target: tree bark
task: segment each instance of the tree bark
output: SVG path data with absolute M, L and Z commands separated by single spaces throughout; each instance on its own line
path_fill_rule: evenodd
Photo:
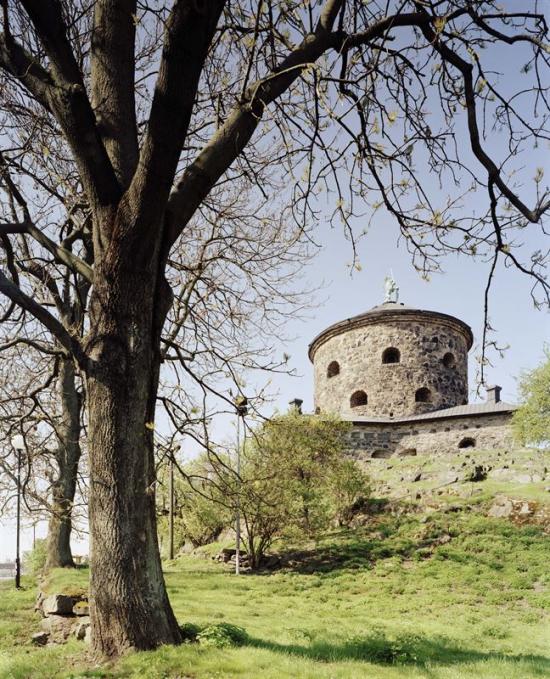
M 91 299 L 91 326 L 93 330 L 88 343 L 87 389 L 89 420 L 90 473 L 91 482 L 89 505 L 91 544 L 90 608 L 92 623 L 92 643 L 96 652 L 106 655 L 118 655 L 130 649 L 150 649 L 165 643 L 181 642 L 181 634 L 167 596 L 161 565 L 156 526 L 153 428 L 160 362 L 160 331 L 170 303 L 163 277 L 161 286 L 156 286 L 156 272 L 148 267 L 140 270 L 138 261 L 121 264 L 125 248 L 116 248 L 113 263 L 107 259 L 95 266 L 101 269 Z M 150 294 L 155 287 L 160 287 L 156 295 Z
M 58 470 L 58 478 L 54 481 L 52 491 L 52 508 L 48 528 L 46 569 L 57 567 L 74 567 L 70 542 L 72 527 L 72 511 L 76 489 L 78 466 L 81 454 L 80 441 L 80 428 L 81 398 L 78 393 L 76 371 L 72 359 L 63 359 L 60 366 L 58 388 L 61 407 L 61 422 L 57 429 L 59 445 L 56 455 Z

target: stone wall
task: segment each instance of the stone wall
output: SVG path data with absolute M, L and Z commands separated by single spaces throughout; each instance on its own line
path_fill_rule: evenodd
M 373 322 L 350 328 L 328 337 L 316 347 L 313 355 L 315 388 L 314 392 L 316 412 L 334 412 L 351 419 L 353 415 L 395 417 L 418 414 L 467 403 L 468 387 L 467 363 L 468 339 L 462 327 L 457 323 L 417 312 L 413 314 L 389 314 Z M 399 363 L 383 363 L 383 354 L 388 347 L 399 350 Z M 351 395 L 360 390 L 367 394 L 367 405 L 350 406 Z M 430 389 L 428 402 L 416 402 L 415 395 L 420 388 Z M 332 377 L 327 374 L 330 363 L 338 362 L 339 372 Z
M 406 455 L 424 455 L 451 454 L 459 450 L 459 444 L 467 439 L 473 439 L 473 449 L 485 449 L 504 448 L 512 445 L 510 424 L 512 413 L 500 413 L 452 418 L 442 418 L 431 421 L 427 420 L 405 423 L 355 423 L 352 430 L 348 436 L 347 449 L 355 458 L 360 459 Z

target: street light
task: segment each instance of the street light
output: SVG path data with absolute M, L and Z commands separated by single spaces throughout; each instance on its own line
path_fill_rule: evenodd
M 234 400 L 237 416 L 237 491 L 235 527 L 236 535 L 235 574 L 240 575 L 240 544 L 241 540 L 240 527 L 240 481 L 241 461 L 240 438 L 240 423 L 241 417 L 243 422 L 243 449 L 246 441 L 245 419 L 244 419 L 248 411 L 248 399 L 243 396 L 239 396 Z
M 169 481 L 169 559 L 174 560 L 174 454 L 182 448 L 179 444 L 175 444 L 170 450 Z
M 15 574 L 15 586 L 18 590 L 20 586 L 21 567 L 20 560 L 20 518 L 21 496 L 21 478 L 22 454 L 25 449 L 25 442 L 23 436 L 19 434 L 12 437 L 11 442 L 13 447 L 17 453 L 17 499 L 16 522 L 16 545 Z

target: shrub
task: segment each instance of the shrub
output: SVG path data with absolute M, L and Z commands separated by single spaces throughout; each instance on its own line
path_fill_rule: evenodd
M 198 636 L 201 632 L 201 628 L 199 625 L 192 623 L 183 623 L 180 627 L 183 643 L 194 643 L 198 641 Z
M 197 639 L 201 645 L 207 646 L 211 646 L 220 648 L 234 646 L 242 646 L 248 641 L 249 637 L 247 633 L 243 628 L 227 623 L 210 624 L 203 629 L 197 634 Z
M 375 630 L 365 638 L 357 637 L 348 642 L 351 648 L 355 648 L 360 657 L 374 663 L 385 664 L 409 664 L 419 662 L 419 648 L 422 644 L 423 640 L 419 635 L 411 634 L 405 634 L 400 637 L 393 639 L 388 638 L 383 631 Z

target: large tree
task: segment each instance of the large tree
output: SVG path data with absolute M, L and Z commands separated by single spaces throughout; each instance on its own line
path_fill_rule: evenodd
M 516 175 L 519 152 L 547 138 L 547 27 L 534 2 L 509 11 L 494 1 L 410 0 L 365 3 L 361 0 L 285 1 L 176 0 L 169 4 L 128 0 L 2 0 L 0 47 L 3 92 L 9 103 L 2 111 L 0 138 L 4 155 L 17 164 L 35 134 L 59 135 L 80 188 L 73 203 L 85 200 L 91 215 L 80 236 L 91 238 L 92 254 L 88 262 L 78 240 L 64 245 L 65 220 L 59 213 L 35 224 L 36 215 L 17 210 L 18 220 L 6 214 L 0 227 L 5 254 L 0 289 L 8 300 L 7 314 L 15 305 L 46 327 L 85 377 L 89 425 L 92 637 L 95 650 L 108 654 L 180 641 L 180 633 L 165 590 L 156 535 L 153 427 L 161 362 L 161 334 L 172 304 L 172 254 L 209 209 L 223 217 L 229 183 L 242 182 L 281 206 L 285 219 L 299 227 L 319 219 L 320 193 L 334 192 L 333 216 L 341 218 L 353 242 L 353 215 L 382 205 L 391 212 L 423 272 L 437 265 L 437 257 L 447 251 L 490 253 L 494 268 L 500 258 L 532 276 L 536 301 L 548 302 L 544 252 L 525 253 L 513 239 L 514 230 L 541 224 L 548 202 L 539 170 L 520 196 Z M 40 303 L 11 253 L 11 239 L 20 234 L 40 245 L 42 265 L 54 276 L 64 267 L 92 285 L 84 338 L 62 323 L 56 310 Z M 495 64 L 516 64 L 513 53 L 525 64 L 522 79 L 499 79 Z M 41 191 L 40 176 L 29 180 L 29 166 L 21 167 L 20 189 Z M 465 196 L 486 192 L 486 210 L 469 212 Z M 492 149 L 493 133 L 507 136 L 507 146 Z

